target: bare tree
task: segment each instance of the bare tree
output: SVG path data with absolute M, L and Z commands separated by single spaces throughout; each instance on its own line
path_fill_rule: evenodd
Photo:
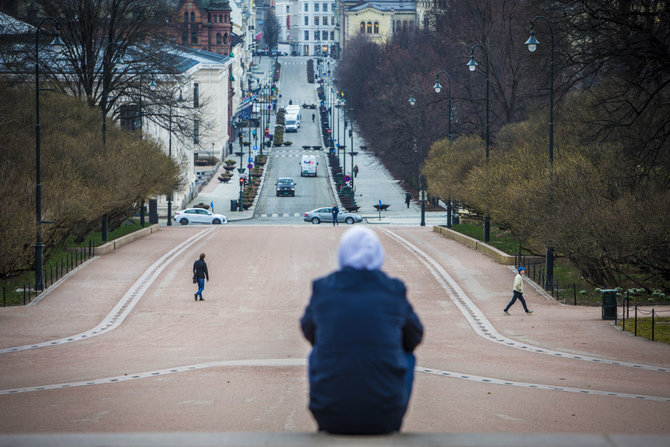
M 280 28 L 279 23 L 277 17 L 275 13 L 274 7 L 271 7 L 266 14 L 265 19 L 263 25 L 263 40 L 267 46 L 269 50 L 276 49 L 279 39 L 279 32 Z

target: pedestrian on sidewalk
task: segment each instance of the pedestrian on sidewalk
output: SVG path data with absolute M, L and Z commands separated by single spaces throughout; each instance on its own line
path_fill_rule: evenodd
M 195 283 L 196 281 L 198 285 L 198 289 L 194 295 L 194 299 L 198 302 L 198 296 L 201 301 L 205 300 L 202 295 L 205 285 L 205 279 L 209 281 L 207 265 L 205 261 L 205 254 L 201 253 L 198 260 L 195 261 L 193 267 L 193 278 Z
M 334 203 L 332 209 L 331 209 L 333 224 L 333 226 L 338 225 L 337 219 L 338 213 L 339 215 L 339 210 L 336 203 Z
M 525 267 L 522 266 L 517 269 L 518 272 L 515 278 L 513 288 L 513 295 L 512 299 L 509 303 L 504 310 L 505 315 L 510 315 L 508 311 L 509 309 L 516 301 L 518 299 L 520 300 L 526 313 L 530 315 L 533 311 L 528 309 L 525 300 L 523 296 L 523 276 L 525 272 Z
M 337 434 L 387 434 L 399 430 L 410 399 L 413 382 L 415 359 L 413 352 L 423 338 L 423 327 L 406 296 L 406 287 L 402 280 L 390 277 L 381 270 L 384 259 L 384 250 L 375 232 L 365 226 L 356 226 L 346 231 L 340 241 L 338 249 L 338 270 L 313 282 L 310 301 L 300 322 L 303 334 L 313 347 L 309 357 L 309 408 L 317 423 L 319 431 Z
M 411 194 L 408 192 L 406 192 L 405 197 L 405 202 L 408 209 L 410 206 L 411 198 Z
M 312 122 L 315 122 L 315 115 L 316 114 L 312 113 Z
M 354 176 L 356 179 L 359 169 L 357 165 L 358 164 L 354 165 L 353 172 L 354 172 Z

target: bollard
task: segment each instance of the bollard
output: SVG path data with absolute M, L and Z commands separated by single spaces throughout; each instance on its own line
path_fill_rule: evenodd
M 634 317 L 634 335 L 637 336 L 637 322 L 638 320 L 637 315 L 638 307 L 636 302 L 634 312 L 635 319 Z
M 573 288 L 574 306 L 578 305 L 577 304 L 577 300 L 576 285 L 577 284 L 573 283 Z

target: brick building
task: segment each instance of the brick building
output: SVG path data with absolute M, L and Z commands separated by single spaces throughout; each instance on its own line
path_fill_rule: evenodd
M 182 45 L 224 55 L 229 55 L 231 50 L 231 43 L 232 23 L 230 18 L 231 8 L 228 1 L 204 0 L 181 0 L 178 5 L 176 15 L 171 22 L 170 33 L 175 42 Z

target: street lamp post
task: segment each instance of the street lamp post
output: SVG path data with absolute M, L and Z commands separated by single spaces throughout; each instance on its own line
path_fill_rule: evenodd
M 56 36 L 50 45 L 54 51 L 59 52 L 64 44 L 60 38 L 60 23 L 55 19 L 51 17 L 46 17 L 41 20 L 36 29 L 35 46 L 35 83 L 36 87 L 35 92 L 36 120 L 35 128 L 36 144 L 35 148 L 36 152 L 36 233 L 35 254 L 35 281 L 34 290 L 44 290 L 43 273 L 43 251 L 44 245 L 42 239 L 41 225 L 42 223 L 41 200 L 41 170 L 40 137 L 40 98 L 39 94 L 40 90 L 39 81 L 39 38 L 40 30 L 45 21 L 52 21 L 56 26 Z
M 434 91 L 439 94 L 442 90 L 442 86 L 439 81 L 440 74 L 444 74 L 447 76 L 448 84 L 448 140 L 452 141 L 451 140 L 452 117 L 451 94 L 451 78 L 446 70 L 441 70 L 436 73 L 436 81 L 434 87 Z M 447 227 L 452 229 L 452 202 L 450 197 L 447 201 Z
M 540 43 L 535 37 L 534 26 L 536 20 L 541 19 L 548 25 L 550 33 L 550 54 L 549 103 L 549 142 L 548 153 L 550 172 L 550 188 L 552 188 L 553 180 L 553 121 L 554 88 L 553 84 L 554 74 L 554 38 L 553 29 L 550 21 L 545 16 L 535 16 L 530 23 L 530 38 L 525 42 L 530 52 L 534 52 Z M 549 290 L 553 288 L 553 274 L 554 254 L 552 244 L 547 244 L 546 248 L 545 269 L 546 267 L 545 290 Z M 551 210 L 553 207 L 551 192 L 550 190 L 550 201 L 549 205 Z
M 169 116 L 169 157 L 172 161 L 172 107 L 174 94 L 174 90 L 170 93 Z M 167 206 L 167 225 L 172 227 L 172 197 L 171 192 L 168 197 Z M 183 89 L 179 88 L 179 94 L 178 105 L 183 101 L 182 90 Z
M 419 179 L 419 189 L 421 208 L 421 213 L 420 226 L 425 226 L 425 200 L 424 179 L 420 169 L 423 167 L 423 151 L 424 117 L 426 105 L 425 103 L 421 109 L 419 120 L 419 140 L 420 162 L 418 171 Z M 409 99 L 410 106 L 414 106 L 416 104 L 416 100 L 412 94 Z M 417 87 L 413 87 L 412 92 L 416 90 L 420 93 L 422 93 L 421 89 Z
M 486 57 L 486 122 L 485 128 L 486 142 L 486 161 L 488 161 L 489 155 L 490 138 L 489 127 L 489 57 L 487 49 L 483 45 L 476 43 L 471 48 L 471 57 L 467 65 L 470 71 L 474 72 L 478 65 L 474 58 L 474 51 L 478 46 Z M 488 212 L 487 212 L 484 218 L 484 242 L 489 242 L 490 238 L 490 218 Z

